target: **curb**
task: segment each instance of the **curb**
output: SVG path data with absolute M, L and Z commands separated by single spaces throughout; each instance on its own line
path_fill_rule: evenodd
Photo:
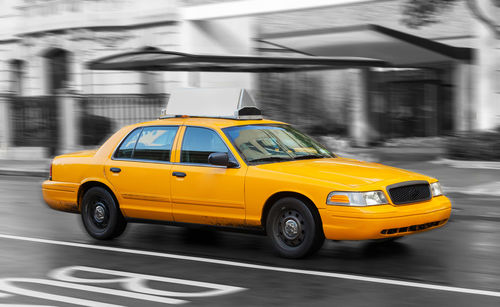
M 433 164 L 438 164 L 445 165 L 456 168 L 473 169 L 483 169 L 496 170 L 500 170 L 500 161 L 479 161 L 459 160 L 455 160 L 443 158 L 429 162 Z
M 480 196 L 486 196 L 494 198 L 500 197 L 500 192 L 488 190 L 477 190 L 473 189 L 469 190 L 461 189 L 452 189 L 454 190 L 444 188 L 443 186 L 443 190 L 446 196 L 447 195 L 454 195 L 452 194 L 459 195 Z
M 0 169 L 0 175 L 5 176 L 24 176 L 33 177 L 48 178 L 48 171 L 42 170 L 29 170 L 11 169 L 3 168 L 5 169 Z

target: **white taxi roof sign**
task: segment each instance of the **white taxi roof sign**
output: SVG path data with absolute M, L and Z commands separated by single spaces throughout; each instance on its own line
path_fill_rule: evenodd
M 257 107 L 254 101 L 247 90 L 239 88 L 189 88 L 185 89 L 179 89 L 172 91 L 166 109 L 162 111 L 162 116 L 159 118 L 177 117 L 181 116 L 200 117 L 225 118 L 232 119 L 262 119 L 261 111 Z

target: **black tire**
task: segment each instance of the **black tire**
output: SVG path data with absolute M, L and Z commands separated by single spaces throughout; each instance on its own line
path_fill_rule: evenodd
M 118 205 L 113 196 L 105 189 L 101 187 L 93 187 L 86 191 L 82 200 L 81 215 L 84 226 L 89 235 L 100 240 L 107 240 L 115 238 L 123 233 L 126 227 L 127 223 L 118 207 Z
M 288 258 L 302 258 L 312 254 L 319 250 L 323 244 L 325 239 L 321 224 L 320 215 L 302 201 L 296 198 L 290 197 L 279 199 L 271 208 L 266 221 L 266 231 L 276 251 L 282 256 Z

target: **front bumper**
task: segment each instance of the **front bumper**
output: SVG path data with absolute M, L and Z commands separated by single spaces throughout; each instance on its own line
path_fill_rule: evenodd
M 327 206 L 327 208 L 319 210 L 322 219 L 324 234 L 327 239 L 338 240 L 355 240 L 378 239 L 408 235 L 441 227 L 447 223 L 451 213 L 451 203 L 447 197 L 443 196 L 437 196 L 428 201 L 418 203 L 403 205 L 386 205 L 363 207 Z

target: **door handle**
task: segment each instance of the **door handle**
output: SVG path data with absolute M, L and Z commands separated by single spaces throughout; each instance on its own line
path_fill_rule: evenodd
M 121 171 L 121 169 L 119 168 L 114 167 L 110 168 L 110 171 L 116 173 L 122 172 Z
M 181 177 L 186 177 L 186 173 L 182 172 L 174 172 L 173 171 L 172 176 L 180 177 L 183 178 Z

